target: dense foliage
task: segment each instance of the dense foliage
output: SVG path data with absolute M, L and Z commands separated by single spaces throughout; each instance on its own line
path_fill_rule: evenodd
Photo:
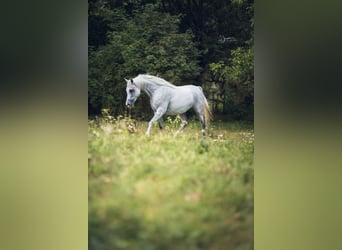
M 88 103 L 90 115 L 99 114 L 103 108 L 110 110 L 115 115 L 124 113 L 125 85 L 124 77 L 130 78 L 142 73 L 158 75 L 177 85 L 192 84 L 201 85 L 205 91 L 213 110 L 217 114 L 227 114 L 237 118 L 253 119 L 253 88 L 254 84 L 253 65 L 253 1 L 249 0 L 133 0 L 89 0 L 89 84 Z M 140 99 L 135 111 L 137 115 L 142 116 L 150 111 L 148 99 L 144 96 Z

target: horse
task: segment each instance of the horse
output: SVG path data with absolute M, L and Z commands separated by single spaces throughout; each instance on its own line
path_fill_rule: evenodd
M 174 85 L 160 77 L 146 74 L 140 74 L 133 79 L 129 79 L 124 78 L 127 84 L 126 89 L 127 96 L 126 105 L 129 109 L 133 107 L 142 90 L 150 97 L 150 102 L 154 115 L 153 117 L 149 122 L 146 134 L 149 137 L 154 122 L 158 121 L 160 129 L 163 129 L 163 121 L 162 117 L 164 114 L 169 115 L 179 115 L 181 121 L 181 125 L 175 135 L 179 134 L 188 124 L 185 113 L 190 109 L 193 108 L 201 123 L 202 130 L 201 131 L 204 137 L 206 134 L 206 126 L 211 118 L 211 114 L 207 100 L 200 86 L 190 85 L 178 86 Z

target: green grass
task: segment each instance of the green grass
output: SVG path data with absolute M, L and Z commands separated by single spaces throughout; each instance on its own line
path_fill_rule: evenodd
M 209 136 L 203 139 L 198 121 L 191 122 L 180 135 L 174 138 L 173 135 L 179 122 L 175 119 L 169 119 L 165 124 L 165 128 L 162 132 L 155 125 L 149 138 L 144 135 L 148 122 L 139 122 L 129 131 L 124 120 L 109 118 L 99 121 L 89 120 L 89 250 L 112 249 L 142 250 L 193 250 L 198 249 L 227 250 L 253 249 L 253 174 L 254 133 L 252 124 L 237 122 L 214 122 L 210 125 Z

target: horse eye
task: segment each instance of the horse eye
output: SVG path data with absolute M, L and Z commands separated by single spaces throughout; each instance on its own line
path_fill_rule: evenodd
M 129 91 L 130 93 L 134 93 L 134 89 L 130 89 Z

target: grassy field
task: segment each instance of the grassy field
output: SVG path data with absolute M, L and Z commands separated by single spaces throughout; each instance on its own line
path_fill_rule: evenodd
M 89 120 L 88 132 L 89 150 L 89 250 L 119 249 L 138 250 L 193 250 L 197 249 L 214 250 L 232 250 L 253 249 L 253 186 L 254 172 L 253 168 L 254 138 L 253 124 L 238 122 L 214 122 L 210 125 L 209 134 L 204 140 L 201 135 L 199 121 L 192 121 L 178 137 L 172 137 L 179 124 L 179 119 L 168 119 L 165 123 L 165 128 L 162 132 L 155 125 L 149 138 L 144 135 L 148 122 L 138 122 L 134 124 L 120 117 L 115 118 L 109 116 L 101 120 Z

